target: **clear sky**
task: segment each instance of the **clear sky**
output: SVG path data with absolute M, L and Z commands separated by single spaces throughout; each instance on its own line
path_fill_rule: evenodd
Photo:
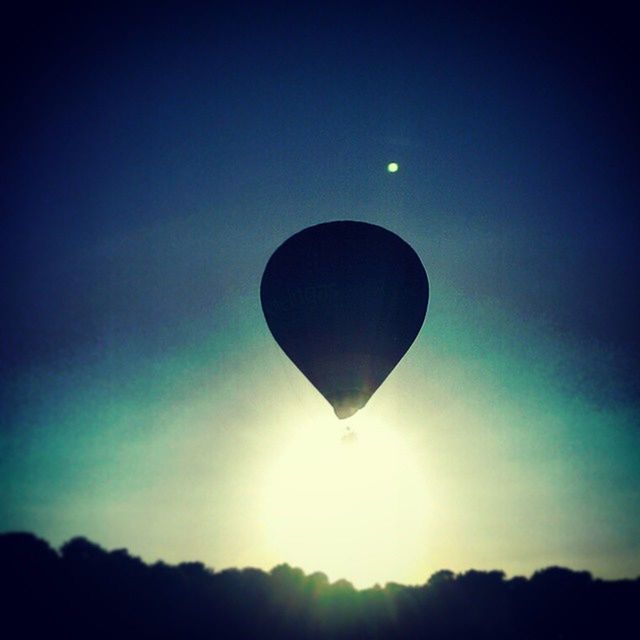
M 30 530 L 57 545 L 75 534 L 155 560 L 201 560 L 213 567 L 274 565 L 284 561 L 364 586 L 377 582 L 422 583 L 435 569 L 502 569 L 516 575 L 556 563 L 610 578 L 640 575 L 640 482 L 638 284 L 637 77 L 631 18 L 622 11 L 600 14 L 530 8 L 421 9 L 376 2 L 289 10 L 271 5 L 218 9 L 215 4 L 145 9 L 70 9 L 31 16 L 16 13 L 3 26 L 6 99 L 2 107 L 2 290 L 0 476 L 0 530 Z M 306 226 L 339 218 L 374 222 L 399 234 L 417 250 L 430 276 L 431 296 L 426 323 L 412 348 L 362 412 L 350 420 L 358 441 L 348 446 L 341 441 L 345 425 L 275 345 L 260 310 L 259 283 L 266 262 L 279 243 Z

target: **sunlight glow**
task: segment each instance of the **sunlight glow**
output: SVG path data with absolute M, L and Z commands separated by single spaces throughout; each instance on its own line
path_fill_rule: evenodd
M 371 420 L 366 411 L 348 421 L 357 436 L 345 438 L 345 423 L 332 420 L 304 427 L 275 461 L 264 484 L 263 519 L 267 540 L 275 556 L 306 571 L 322 571 L 332 579 L 346 578 L 358 587 L 367 587 L 379 582 L 410 580 L 415 571 L 415 565 L 425 548 L 426 525 L 429 508 L 424 482 L 410 450 L 401 437 L 390 428 Z

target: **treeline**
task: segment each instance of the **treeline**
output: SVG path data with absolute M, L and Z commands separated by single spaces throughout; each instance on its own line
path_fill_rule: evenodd
M 340 639 L 509 639 L 530 640 L 538 639 L 633 638 L 640 630 L 640 579 L 616 581 L 595 580 L 589 573 L 554 567 L 541 570 L 528 579 L 521 577 L 506 579 L 502 571 L 437 572 L 422 586 L 387 585 L 358 591 L 344 579 L 331 584 L 323 573 L 305 574 L 299 569 L 280 564 L 268 573 L 257 569 L 232 569 L 216 572 L 197 562 L 172 566 L 159 562 L 149 566 L 123 549 L 108 551 L 84 538 L 74 538 L 55 551 L 44 541 L 27 533 L 0 534 L 0 636 L 7 638 L 169 638 L 248 639 L 253 638 Z

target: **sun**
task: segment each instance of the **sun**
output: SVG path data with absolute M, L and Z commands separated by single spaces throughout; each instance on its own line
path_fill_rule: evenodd
M 332 579 L 346 578 L 360 588 L 392 581 L 411 581 L 426 547 L 426 527 L 430 510 L 422 474 L 404 440 L 391 428 L 367 418 L 366 411 L 348 421 L 358 435 L 344 438 L 344 423 L 332 419 L 327 423 L 318 422 L 300 430 L 298 434 L 275 459 L 264 484 L 262 519 L 268 546 L 275 557 L 309 571 L 322 571 Z

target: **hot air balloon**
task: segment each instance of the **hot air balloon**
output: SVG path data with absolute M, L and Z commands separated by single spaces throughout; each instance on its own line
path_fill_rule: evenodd
M 261 303 L 267 324 L 276 341 L 291 360 L 332 406 L 338 418 L 348 418 L 363 407 L 411 346 L 425 319 L 429 289 L 426 272 L 416 252 L 397 235 L 377 225 L 355 221 L 335 221 L 306 228 L 288 239 L 273 253 L 266 266 L 261 283 Z

